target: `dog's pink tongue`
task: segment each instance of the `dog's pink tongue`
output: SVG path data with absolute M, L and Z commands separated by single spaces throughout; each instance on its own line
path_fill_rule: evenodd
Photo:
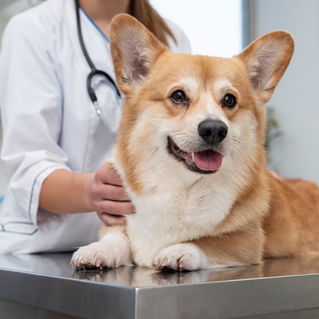
M 212 150 L 206 150 L 208 151 L 198 152 L 194 153 L 194 160 L 195 164 L 199 169 L 207 171 L 215 171 L 219 169 L 222 163 L 222 155 L 219 153 Z

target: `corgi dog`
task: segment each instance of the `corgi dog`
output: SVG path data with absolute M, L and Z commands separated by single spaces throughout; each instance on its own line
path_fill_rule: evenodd
M 119 173 L 137 212 L 127 217 L 127 225 L 123 227 L 103 227 L 100 241 L 81 248 L 73 255 L 71 263 L 77 267 L 104 267 L 113 268 L 131 264 L 159 269 L 168 268 L 179 271 L 235 266 L 261 263 L 264 258 L 292 256 L 319 253 L 319 188 L 313 183 L 295 179 L 281 180 L 268 172 L 264 147 L 265 135 L 265 103 L 269 100 L 290 62 L 294 49 L 294 40 L 289 33 L 282 31 L 272 32 L 256 40 L 240 54 L 232 58 L 223 58 L 173 53 L 161 44 L 147 29 L 131 16 L 119 15 L 113 19 L 110 30 L 111 50 L 117 82 L 121 91 L 126 95 L 113 164 Z

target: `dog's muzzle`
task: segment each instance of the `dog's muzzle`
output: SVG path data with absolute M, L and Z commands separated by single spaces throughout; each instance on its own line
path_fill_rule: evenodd
M 172 138 L 168 136 L 168 149 L 169 153 L 173 155 L 176 160 L 184 162 L 187 168 L 192 171 L 197 173 L 204 174 L 212 174 L 216 172 L 220 167 L 222 163 L 222 154 L 211 147 L 195 152 L 186 152 L 179 148 Z

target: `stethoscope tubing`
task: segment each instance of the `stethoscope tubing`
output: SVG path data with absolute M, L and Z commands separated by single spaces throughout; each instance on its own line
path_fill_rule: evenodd
M 114 136 L 114 132 L 110 129 L 110 127 L 99 106 L 97 97 L 94 90 L 92 86 L 92 78 L 97 75 L 104 76 L 114 88 L 118 98 L 120 104 L 121 102 L 121 94 L 116 84 L 109 74 L 101 70 L 96 69 L 96 68 L 89 55 L 85 46 L 82 33 L 80 18 L 80 8 L 78 0 L 75 0 L 76 13 L 77 29 L 78 36 L 81 48 L 84 56 L 87 62 L 91 69 L 91 71 L 87 77 L 87 90 L 90 98 L 98 115 L 106 128 L 109 132 L 111 136 L 113 136 L 116 140 L 116 136 Z

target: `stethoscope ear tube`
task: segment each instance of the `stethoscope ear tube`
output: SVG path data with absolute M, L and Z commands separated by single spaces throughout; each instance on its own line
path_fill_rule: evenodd
M 94 65 L 91 59 L 90 58 L 85 46 L 83 39 L 81 26 L 80 19 L 80 8 L 78 0 L 75 0 L 76 13 L 77 31 L 80 44 L 81 48 L 86 60 L 90 67 L 92 71 L 95 70 L 96 70 Z

